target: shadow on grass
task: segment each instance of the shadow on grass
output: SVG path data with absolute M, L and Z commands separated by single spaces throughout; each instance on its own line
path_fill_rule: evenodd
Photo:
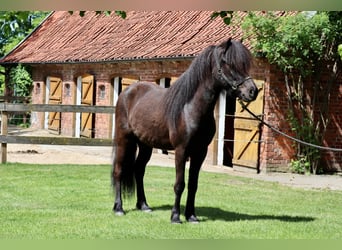
M 209 207 L 196 207 L 196 214 L 200 219 L 200 221 L 216 221 L 214 220 L 228 221 L 233 222 L 231 221 L 250 220 L 277 220 L 287 222 L 308 222 L 316 220 L 314 217 L 295 216 L 281 215 L 254 215 L 232 212 L 223 210 L 219 208 Z M 162 205 L 164 206 L 154 207 L 151 209 L 156 210 L 167 210 L 171 211 L 172 206 L 168 205 Z M 181 211 L 183 212 L 185 208 L 181 205 Z

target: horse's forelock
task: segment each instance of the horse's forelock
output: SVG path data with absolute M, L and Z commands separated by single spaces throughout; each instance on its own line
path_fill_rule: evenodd
M 228 50 L 226 52 L 224 56 L 226 57 L 226 63 L 235 71 L 236 71 L 242 75 L 248 75 L 248 73 L 251 67 L 252 57 L 252 56 L 249 50 L 241 43 L 236 41 L 232 41 L 232 43 Z

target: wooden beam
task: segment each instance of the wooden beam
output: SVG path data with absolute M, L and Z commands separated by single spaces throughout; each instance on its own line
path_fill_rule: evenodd
M 50 137 L 28 136 L 18 136 L 4 135 L 0 135 L 0 142 L 5 144 L 9 143 L 18 144 L 34 144 L 57 145 L 67 145 L 90 146 L 113 146 L 113 140 L 111 139 L 88 138 L 84 138 L 62 137 Z
M 96 105 L 92 106 L 84 105 L 71 105 L 49 104 L 22 104 L 4 103 L 0 103 L 0 110 L 2 111 L 13 112 L 28 112 L 32 111 L 41 112 L 69 112 L 92 113 L 107 113 L 111 114 L 115 113 L 115 107 L 113 106 L 100 106 Z
M 8 101 L 13 99 L 7 95 L 0 99 L 1 123 L 1 133 L 0 137 L 1 149 L 1 163 L 7 163 L 7 143 L 20 144 L 34 144 L 57 145 L 67 145 L 90 146 L 113 146 L 113 139 L 84 138 L 62 137 L 49 137 L 27 136 L 20 136 L 8 135 L 8 113 L 14 112 L 15 113 L 22 113 L 35 111 L 36 112 L 59 112 L 100 113 L 115 114 L 115 106 L 97 106 L 79 105 L 41 104 L 19 103 L 8 103 Z M 1 101 L 5 101 L 2 104 Z
M 8 114 L 5 110 L 1 115 L 1 136 L 7 136 L 8 130 Z M 3 141 L 1 141 L 1 163 L 6 163 L 7 161 L 7 142 Z
M 245 138 L 243 139 L 247 141 L 246 144 L 242 145 L 242 146 L 236 154 L 234 154 L 234 159 L 235 159 L 239 160 L 244 152 L 245 152 L 248 147 L 253 140 L 254 136 L 258 134 L 259 130 L 260 129 L 257 128 L 253 129 L 250 133 L 247 138 Z M 233 149 L 236 150 L 238 149 Z M 238 138 L 237 140 L 239 140 Z
M 5 67 L 5 73 L 4 90 L 4 94 L 5 98 L 7 98 L 12 95 L 11 94 L 10 85 L 9 87 L 10 74 L 11 66 L 9 67 Z M 1 135 L 7 136 L 8 132 L 8 115 L 7 111 L 2 111 L 1 114 Z M 5 142 L 3 143 L 1 143 L 1 163 L 7 163 L 7 143 Z M 7 104 L 7 100 L 6 99 L 4 104 Z

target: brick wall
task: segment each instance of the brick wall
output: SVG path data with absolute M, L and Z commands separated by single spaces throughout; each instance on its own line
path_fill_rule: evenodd
M 330 116 L 330 120 L 324 142 L 324 146 L 338 148 L 342 149 L 342 88 L 342 80 L 340 77 L 337 82 L 333 87 L 331 98 L 331 105 L 329 109 Z M 322 163 L 327 171 L 334 172 L 338 171 L 342 172 L 342 152 L 326 151 L 322 151 Z
M 121 77 L 127 77 L 145 81 L 157 82 L 157 80 L 166 77 L 179 77 L 188 67 L 192 60 L 180 60 L 178 61 L 167 60 L 163 61 L 146 61 L 97 64 L 33 65 L 33 72 L 34 88 L 32 94 L 33 103 L 45 103 L 46 76 L 57 76 L 62 78 L 63 84 L 63 104 L 75 104 L 76 100 L 77 77 L 87 74 L 94 75 L 96 83 L 95 89 L 96 101 L 96 105 L 113 105 L 113 78 L 118 76 Z M 283 75 L 275 67 L 271 66 L 264 60 L 260 59 L 256 59 L 251 74 L 253 78 L 265 81 L 264 92 L 264 118 L 268 123 L 286 133 L 291 134 L 291 130 L 286 120 L 287 116 L 288 106 L 286 95 L 286 88 Z M 262 172 L 275 171 L 289 171 L 289 163 L 295 154 L 292 141 L 281 136 L 271 130 L 265 126 L 261 127 L 261 138 L 259 158 L 259 167 Z M 332 104 L 330 109 L 331 119 L 325 141 L 324 142 L 325 146 L 342 148 L 342 88 L 341 79 L 333 88 L 331 99 Z M 112 115 L 108 114 L 96 114 L 95 121 L 95 138 L 111 138 L 112 134 Z M 322 164 L 331 171 L 342 171 L 342 154 L 334 152 L 323 152 Z M 61 133 L 72 137 L 75 133 L 74 129 L 75 114 L 69 113 L 63 113 L 62 120 Z M 35 112 L 32 116 L 32 127 L 43 128 L 44 114 Z M 212 157 L 210 149 L 208 158 Z
M 285 133 L 294 136 L 287 120 L 287 116 L 289 109 L 288 101 L 286 96 L 287 94 L 285 82 L 283 74 L 274 66 L 270 66 L 269 76 L 265 86 L 264 109 L 264 119 L 271 125 Z M 290 171 L 289 165 L 290 161 L 294 158 L 296 153 L 293 141 L 282 136 L 263 125 L 261 139 L 263 142 L 260 146 L 260 169 L 265 172 L 276 171 L 282 171 L 286 172 Z M 342 82 L 340 78 L 332 87 L 329 111 L 331 117 L 325 137 L 323 146 L 335 148 L 342 148 L 342 130 L 341 126 L 342 122 Z M 330 151 L 321 151 L 321 167 L 327 172 L 342 172 L 342 153 Z M 306 81 L 304 85 L 306 87 L 305 92 L 312 97 L 313 87 L 312 82 Z M 326 74 L 322 81 L 328 82 L 329 75 Z
M 283 75 L 277 71 L 274 67 L 270 66 L 270 69 L 268 79 L 265 84 L 264 103 L 264 120 L 272 126 L 279 129 L 283 132 L 292 135 L 290 127 L 286 120 L 287 119 L 288 103 L 286 95 L 286 88 Z M 286 138 L 276 133 L 266 126 L 262 126 L 262 134 L 261 139 L 263 142 L 260 149 L 260 170 L 265 172 L 274 171 L 282 171 L 287 172 L 289 169 L 288 164 L 295 153 L 293 146 L 293 142 Z
M 62 93 L 62 104 L 76 104 L 77 77 L 85 75 L 94 75 L 95 81 L 95 93 L 96 105 L 113 105 L 113 81 L 114 77 L 128 77 L 143 81 L 157 82 L 159 79 L 167 77 L 178 77 L 187 69 L 191 62 L 190 58 L 188 60 L 170 61 L 172 60 L 160 61 L 149 61 L 127 62 L 99 64 L 65 64 L 33 65 L 33 76 L 34 86 L 32 94 L 33 103 L 45 103 L 46 87 L 46 80 L 48 76 L 54 76 L 59 77 L 63 80 Z M 95 138 L 112 138 L 112 127 L 113 115 L 99 113 L 95 115 Z M 67 136 L 75 136 L 75 113 L 62 113 L 61 134 Z M 33 112 L 31 122 L 33 128 L 44 128 L 44 113 Z
M 45 80 L 40 80 L 36 79 L 34 82 L 33 86 L 33 90 L 31 94 L 32 96 L 32 103 L 35 104 L 41 104 L 45 103 L 45 89 L 46 91 L 45 84 Z M 31 115 L 31 127 L 34 128 L 43 128 L 44 126 L 43 121 L 44 123 L 44 113 L 39 112 L 32 112 Z

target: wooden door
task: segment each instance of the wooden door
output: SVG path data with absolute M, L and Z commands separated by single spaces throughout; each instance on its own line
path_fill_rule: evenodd
M 253 170 L 258 171 L 259 155 L 260 126 L 260 122 L 254 118 L 244 110 L 239 102 L 237 100 L 236 105 L 234 124 L 234 148 L 232 164 L 233 162 L 233 168 L 237 168 L 241 167 L 248 168 Z M 263 88 L 264 81 L 254 80 L 259 90 L 256 100 L 252 102 L 247 104 L 248 108 L 256 115 L 263 115 L 263 97 L 264 93 Z
M 62 82 L 61 78 L 55 77 L 49 77 L 49 93 L 48 104 L 61 104 L 62 102 Z M 48 119 L 48 130 L 53 133 L 60 134 L 61 126 L 61 113 L 59 112 L 49 112 Z
M 81 98 L 81 105 L 86 105 L 90 106 L 94 105 L 94 76 L 89 75 L 91 76 L 82 77 Z M 95 118 L 93 113 L 81 113 L 81 123 L 80 134 L 82 137 L 93 138 L 94 136 L 94 118 Z

